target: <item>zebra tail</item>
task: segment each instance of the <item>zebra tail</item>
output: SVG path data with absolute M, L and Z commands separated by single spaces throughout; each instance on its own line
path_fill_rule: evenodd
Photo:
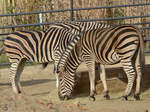
M 59 57 L 59 60 L 56 66 L 56 74 L 58 72 L 60 68 L 64 66 L 67 61 L 67 59 L 69 56 L 72 50 L 78 42 L 79 41 L 82 34 L 81 32 L 80 34 L 75 36 L 73 40 L 70 42 L 69 43 L 67 47 Z
M 0 49 L 0 55 L 4 53 L 4 47 L 3 45 Z
M 142 59 L 142 66 L 146 65 L 145 64 L 145 60 L 144 47 L 144 40 L 142 35 L 140 31 L 138 29 L 138 31 L 140 35 L 140 39 L 139 37 L 140 41 L 140 47 Z

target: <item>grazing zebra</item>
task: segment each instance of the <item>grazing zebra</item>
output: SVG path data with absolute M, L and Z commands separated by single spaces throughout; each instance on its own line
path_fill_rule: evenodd
M 102 29 L 98 29 L 90 30 L 85 32 L 79 36 L 76 37 L 73 41 L 69 43 L 68 47 L 66 49 L 59 58 L 59 59 L 56 66 L 56 72 L 58 76 L 59 80 L 59 87 L 58 94 L 61 99 L 69 99 L 73 90 L 75 79 L 75 71 L 81 62 L 76 62 L 79 58 L 87 64 L 90 80 L 91 85 L 95 85 L 95 61 L 98 62 L 103 65 L 112 65 L 120 62 L 122 64 L 123 68 L 126 73 L 128 79 L 128 83 L 124 94 L 122 97 L 123 100 L 127 100 L 127 98 L 131 93 L 134 84 L 136 79 L 136 88 L 135 92 L 134 97 L 136 100 L 140 100 L 140 91 L 141 79 L 143 75 L 143 67 L 145 62 L 144 59 L 143 44 L 143 40 L 140 32 L 139 29 L 133 26 L 129 25 L 118 25 L 120 26 L 115 26 L 110 28 Z M 95 100 L 94 96 L 95 92 L 95 86 L 91 86 L 90 95 L 90 99 L 91 97 L 94 101 Z M 79 46 L 81 47 L 76 47 Z
M 74 39 L 75 35 L 74 36 L 73 32 L 77 33 L 81 32 L 80 26 L 79 25 L 74 23 L 69 22 L 67 23 L 60 23 L 52 25 L 50 27 L 46 32 L 40 31 L 17 31 L 13 33 L 12 33 L 5 39 L 3 47 L 0 49 L 0 53 L 3 53 L 1 52 L 5 51 L 11 63 L 10 72 L 10 79 L 14 93 L 17 95 L 22 93 L 21 90 L 21 86 L 19 81 L 21 73 L 23 70 L 24 65 L 26 61 L 27 60 L 34 61 L 32 62 L 45 63 L 43 64 L 56 60 L 55 53 L 55 51 L 60 50 L 58 51 L 62 52 L 71 40 Z M 89 28 L 89 29 L 93 28 L 97 27 L 101 27 L 102 28 L 107 26 L 105 23 L 82 23 L 80 24 L 85 25 L 84 28 L 85 29 Z M 108 25 L 109 28 L 111 26 L 109 25 Z M 92 26 L 92 24 L 93 24 L 93 27 Z

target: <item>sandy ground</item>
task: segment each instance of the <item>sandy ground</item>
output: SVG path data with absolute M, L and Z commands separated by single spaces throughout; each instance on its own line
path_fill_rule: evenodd
M 111 99 L 107 101 L 103 98 L 103 94 L 99 91 L 97 91 L 96 100 L 95 102 L 89 100 L 88 95 L 89 89 L 82 91 L 83 90 L 76 92 L 79 94 L 75 94 L 73 99 L 72 100 L 64 101 L 60 101 L 58 98 L 57 94 L 57 90 L 55 86 L 55 76 L 52 71 L 53 67 L 52 65 L 48 66 L 45 70 L 42 70 L 41 66 L 37 65 L 35 66 L 25 67 L 25 69 L 21 77 L 21 83 L 23 87 L 23 89 L 25 93 L 22 97 L 22 101 L 17 101 L 13 100 L 12 95 L 12 89 L 10 85 L 8 76 L 9 72 L 9 69 L 0 69 L 0 112 L 150 112 L 150 83 L 146 81 L 146 86 L 144 86 L 144 90 L 141 96 L 141 100 L 140 101 L 136 101 L 131 97 L 129 97 L 129 101 L 122 101 L 119 99 L 122 94 L 124 91 L 126 83 L 125 82 L 118 79 L 111 80 L 107 80 L 110 91 L 110 95 Z M 101 83 L 97 83 L 97 89 L 102 89 L 102 87 Z M 112 73 L 112 71 L 108 70 L 107 74 Z M 147 75 L 150 73 L 150 71 L 146 71 Z M 149 79 L 147 78 L 146 80 L 150 80 L 150 76 Z

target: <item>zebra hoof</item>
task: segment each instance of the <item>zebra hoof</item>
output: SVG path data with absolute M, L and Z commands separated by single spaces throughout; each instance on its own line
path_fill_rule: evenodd
M 108 95 L 104 95 L 104 97 L 106 100 L 110 100 L 110 96 Z
M 93 96 L 89 96 L 89 100 L 91 101 L 95 101 L 95 97 Z
M 135 100 L 138 100 L 136 101 L 140 100 L 140 96 L 138 95 L 134 95 Z
M 127 96 L 122 96 L 121 99 L 123 101 L 127 101 L 128 100 Z

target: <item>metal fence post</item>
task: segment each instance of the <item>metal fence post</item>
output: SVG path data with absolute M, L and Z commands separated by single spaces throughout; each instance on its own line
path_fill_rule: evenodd
M 42 17 L 42 13 L 39 13 L 39 21 L 41 25 L 43 21 Z M 43 28 L 42 24 L 41 26 L 40 24 L 41 30 Z
M 70 10 L 71 8 L 70 13 L 70 21 L 73 21 L 73 0 L 70 0 Z

